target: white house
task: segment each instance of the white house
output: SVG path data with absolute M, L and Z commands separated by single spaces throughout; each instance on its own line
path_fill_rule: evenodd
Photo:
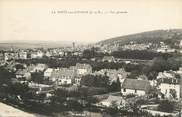
M 178 98 L 179 100 L 180 96 L 180 80 L 175 78 L 161 78 L 163 79 L 159 79 L 158 82 L 160 83 L 158 87 L 159 88 L 161 93 L 165 95 L 166 98 L 174 97 L 174 98 Z M 175 97 L 174 96 L 175 94 Z
M 182 75 L 182 68 L 181 66 L 177 72 L 178 74 Z
M 175 73 L 172 71 L 165 71 L 163 72 L 159 72 L 157 78 L 157 79 L 166 78 L 174 78 L 175 77 Z
M 43 52 L 39 51 L 37 52 L 33 52 L 32 51 L 31 56 L 32 60 L 34 58 L 42 58 L 44 54 Z
M 39 71 L 43 72 L 47 67 L 47 65 L 45 64 L 37 64 L 34 69 L 36 70 L 34 71 Z
M 22 59 L 27 59 L 27 52 L 22 51 L 22 52 L 19 53 L 19 58 Z
M 104 62 L 116 62 L 114 57 L 112 56 L 104 56 L 102 60 Z
M 17 79 L 25 80 L 29 80 L 31 78 L 31 74 L 27 71 L 24 69 L 22 70 L 18 70 L 15 74 Z
M 49 78 L 50 77 L 52 72 L 53 72 L 53 69 L 51 68 L 47 68 L 49 69 L 45 70 L 44 75 L 45 78 Z
M 87 64 L 83 64 L 77 63 L 75 67 L 76 71 L 76 72 L 78 76 L 83 75 L 91 74 L 92 73 L 92 69 L 91 65 Z
M 146 95 L 145 94 L 149 91 L 150 87 L 150 82 L 148 80 L 144 80 L 130 79 L 125 79 L 123 83 L 122 84 L 121 89 L 121 93 L 124 95 L 132 94 L 140 96 Z
M 182 41 L 181 39 L 179 46 L 180 47 L 182 47 Z
M 113 96 L 111 95 L 109 96 L 105 99 L 100 102 L 99 103 L 100 106 L 107 107 L 117 106 L 119 109 L 122 105 L 123 107 L 126 103 L 126 101 L 120 96 Z
M 49 80 L 56 83 L 58 85 L 68 85 L 72 84 L 72 82 L 74 79 L 75 75 L 75 71 L 71 69 L 67 68 L 63 68 L 59 69 L 54 69 L 53 72 L 52 72 L 50 77 Z

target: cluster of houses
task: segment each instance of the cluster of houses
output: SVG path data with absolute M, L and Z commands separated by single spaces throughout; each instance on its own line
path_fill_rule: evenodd
M 31 73 L 39 72 L 43 72 L 47 67 L 47 65 L 43 64 L 35 64 L 37 65 L 32 64 L 28 66 L 25 64 L 23 64 L 24 69 L 23 67 L 23 69 L 19 69 L 15 70 L 17 72 L 15 74 L 17 79 L 22 80 L 30 80 L 31 78 Z
M 91 65 L 87 64 L 82 64 L 78 63 L 74 66 L 70 66 L 69 68 L 48 68 L 48 66 L 44 64 L 35 64 L 37 65 L 32 64 L 28 66 L 24 65 L 23 64 L 24 69 L 17 69 L 15 75 L 16 73 L 16 78 L 20 80 L 30 80 L 31 78 L 31 74 L 35 72 L 41 72 L 43 75 L 43 80 L 47 80 L 51 82 L 56 85 L 74 85 L 72 84 L 80 85 L 80 81 L 82 77 L 82 76 L 91 74 L 92 75 L 99 75 L 108 76 L 110 81 L 110 83 L 117 81 L 118 78 L 121 84 L 121 94 L 123 95 L 127 95 L 132 94 L 142 96 L 147 95 L 150 90 L 150 89 L 155 87 L 159 93 L 157 94 L 163 95 L 164 98 L 168 98 L 172 97 L 178 99 L 182 97 L 182 83 L 181 79 L 182 75 L 182 68 L 181 68 L 177 71 L 169 71 L 159 72 L 157 77 L 156 80 L 151 81 L 147 80 L 146 76 L 140 76 L 136 78 L 138 79 L 133 79 L 127 78 L 129 74 L 123 69 L 122 68 L 117 70 L 113 69 L 103 69 L 99 71 L 92 72 L 92 68 Z
M 159 72 L 154 84 L 153 82 L 143 78 L 138 77 L 138 79 L 134 79 L 124 78 L 124 80 L 120 81 L 121 83 L 121 94 L 116 93 L 112 93 L 100 95 L 96 95 L 95 97 L 100 101 L 97 103 L 96 102 L 96 106 L 103 107 L 109 107 L 126 108 L 128 104 L 130 104 L 136 102 L 136 100 L 145 99 L 146 95 L 150 96 L 152 92 L 150 91 L 155 88 L 157 90 L 153 90 L 153 93 L 158 94 L 156 95 L 158 98 L 165 99 L 170 99 L 180 100 L 182 97 L 182 82 L 181 78 L 182 74 L 182 68 L 181 68 L 177 71 L 169 71 Z M 144 111 L 146 111 L 150 113 L 155 116 L 155 115 L 166 116 L 172 115 L 173 116 L 179 116 L 179 112 L 173 111 L 175 112 L 170 113 L 166 112 L 162 112 L 157 110 L 148 109 L 148 107 L 150 107 L 150 103 L 149 105 L 142 105 L 141 108 Z M 134 98 L 127 98 L 127 96 L 138 96 Z M 151 106 L 155 107 L 158 107 L 158 104 L 153 104 Z M 145 108 L 146 106 L 147 108 L 147 109 Z M 122 93 L 122 97 L 121 95 Z
M 57 48 L 53 48 L 51 49 L 45 49 L 47 50 L 41 49 L 37 49 L 31 50 L 27 49 L 23 50 L 14 50 L 2 52 L 0 54 L 0 59 L 7 61 L 8 60 L 24 59 L 39 59 L 45 56 L 48 57 L 57 56 L 61 56 L 61 57 L 69 55 L 81 56 L 83 52 L 83 50 L 77 49 L 74 50 L 69 48 L 60 48 L 62 49 Z
M 124 95 L 132 94 L 136 95 L 143 96 L 147 94 L 149 94 L 150 89 L 155 87 L 157 90 L 159 97 L 168 98 L 173 98 L 180 99 L 182 96 L 182 82 L 181 78 L 182 74 L 182 68 L 181 68 L 177 71 L 169 71 L 159 72 L 159 73 L 156 80 L 154 81 L 145 80 L 141 79 L 125 79 L 122 84 L 121 87 L 121 93 Z
M 44 73 L 44 78 L 48 79 L 48 80 L 53 82 L 58 85 L 65 85 L 78 84 L 79 86 L 81 78 L 81 77 L 85 75 L 91 74 L 92 72 L 92 67 L 88 64 L 82 64 L 78 63 L 74 66 L 72 66 L 68 68 L 57 68 L 59 69 L 48 68 Z
M 49 65 L 43 64 L 32 64 L 28 65 L 24 64 L 20 64 L 21 67 L 17 69 L 16 66 L 19 64 L 13 61 L 9 61 L 5 68 L 15 72 L 15 76 L 17 80 L 22 81 L 31 81 L 32 74 L 37 72 L 42 74 L 42 80 L 48 81 L 50 84 L 38 84 L 34 82 L 28 82 L 28 86 L 33 89 L 38 89 L 35 93 L 44 93 L 49 96 L 49 92 L 55 91 L 54 90 L 53 86 L 67 86 L 80 85 L 81 78 L 86 75 L 100 75 L 109 77 L 110 83 L 115 82 L 119 79 L 121 86 L 120 95 L 116 96 L 110 95 L 99 103 L 100 105 L 108 107 L 113 105 L 113 101 L 116 105 L 124 106 L 127 100 L 123 99 L 129 95 L 139 96 L 143 96 L 150 95 L 151 89 L 155 89 L 156 93 L 159 98 L 165 98 L 170 99 L 172 98 L 177 100 L 182 98 L 182 67 L 177 71 L 169 71 L 159 72 L 155 80 L 148 80 L 147 76 L 142 75 L 137 77 L 136 79 L 132 79 L 128 78 L 129 73 L 122 68 L 117 70 L 115 69 L 102 69 L 98 71 L 92 71 L 92 66 L 88 64 L 84 64 L 78 63 L 74 66 L 71 66 L 67 68 L 51 68 L 47 66 Z M 18 59 L 29 59 L 41 58 L 44 56 L 50 57 L 53 56 L 66 56 L 70 53 L 68 51 L 64 51 L 61 49 L 50 49 L 49 51 L 45 51 L 39 50 L 28 52 L 30 51 L 26 51 L 10 52 L 0 53 L 0 61 L 4 61 Z M 114 62 L 114 63 L 122 61 L 112 56 L 105 56 L 99 61 L 106 62 Z M 169 51 L 169 47 L 164 44 L 161 41 L 160 45 L 162 46 L 156 52 L 174 52 L 171 50 Z M 74 51 L 71 55 L 78 55 L 78 56 L 82 55 L 82 51 Z M 150 45 L 139 48 L 134 49 L 141 50 L 146 49 L 150 47 Z M 131 43 L 130 45 L 124 46 L 126 50 L 129 47 L 133 48 L 135 45 Z M 127 63 L 131 63 L 133 61 L 123 60 Z M 138 45 L 135 47 L 139 47 L 143 45 Z M 165 51 L 159 50 L 165 48 Z
M 108 76 L 109 78 L 110 84 L 112 84 L 112 82 L 116 82 L 118 78 L 121 84 L 126 77 L 127 79 L 127 75 L 129 75 L 128 71 L 127 73 L 123 68 L 121 68 L 117 70 L 115 69 L 102 69 L 98 71 L 93 72 L 92 75 L 97 75 Z
M 140 44 L 136 43 L 132 41 L 133 42 L 128 43 L 130 44 L 124 45 L 121 47 L 123 50 L 146 50 L 150 48 L 152 44 L 153 43 L 145 44 L 140 43 L 142 44 Z
M 155 51 L 162 53 L 172 53 L 176 52 L 176 49 L 174 49 L 170 47 L 163 42 L 160 42 L 159 46 L 161 46 Z
M 23 59 L 27 59 L 31 58 L 29 59 L 38 58 L 42 58 L 44 54 L 42 51 L 29 52 L 25 51 L 21 50 L 23 51 L 16 51 L 18 52 L 13 51 L 5 52 L 3 56 L 4 56 L 4 59 L 5 61 L 10 60 Z
M 44 79 L 42 80 L 47 80 L 47 79 L 51 82 L 57 85 L 70 85 L 74 83 L 79 84 L 82 76 L 93 73 L 92 72 L 92 67 L 88 64 L 82 64 L 78 63 L 74 66 L 72 66 L 68 68 L 48 68 L 48 66 L 44 64 L 40 64 L 34 65 L 32 64 L 28 66 L 25 66 L 25 69 L 18 69 L 15 74 L 16 74 L 16 78 L 20 80 L 30 80 L 31 78 L 31 73 L 38 72 L 44 73 L 43 74 Z
M 181 51 L 182 45 L 182 40 L 179 41 L 181 42 L 174 44 L 180 48 L 178 49 L 176 49 L 172 48 L 164 42 L 156 43 L 137 43 L 133 41 L 131 41 L 127 44 L 123 45 L 118 45 L 116 41 L 114 44 L 110 45 L 100 45 L 99 48 L 100 48 L 99 52 L 107 53 L 111 53 L 115 51 L 118 51 L 119 49 L 126 50 L 148 50 L 150 49 L 156 52 L 161 53 L 172 53 L 177 52 L 182 53 L 182 49 Z

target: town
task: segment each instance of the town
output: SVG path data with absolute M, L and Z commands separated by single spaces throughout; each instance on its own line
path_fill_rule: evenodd
M 117 45 L 117 42 L 113 45 L 104 45 L 99 43 L 92 45 L 77 45 L 74 41 L 71 46 L 56 48 L 30 48 L 22 49 L 16 48 L 2 49 L 0 52 L 0 101 L 31 113 L 36 113 L 44 115 L 48 117 L 51 116 L 57 117 L 64 116 L 70 116 L 99 117 L 106 116 L 117 117 L 127 115 L 127 117 L 137 117 L 141 116 L 148 117 L 178 117 L 181 115 L 182 107 L 182 40 L 181 40 L 172 46 L 163 41 L 156 43 L 140 43 L 133 41 L 123 45 Z

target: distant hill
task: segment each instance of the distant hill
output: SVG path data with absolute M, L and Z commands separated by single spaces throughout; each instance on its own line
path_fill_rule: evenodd
M 134 34 L 122 36 L 109 39 L 98 42 L 97 44 L 111 46 L 116 44 L 119 45 L 123 46 L 122 45 L 130 43 L 132 41 L 138 43 L 158 43 L 162 41 L 168 43 L 166 44 L 171 44 L 178 43 L 181 39 L 182 41 L 182 29 L 173 29 L 169 30 L 157 30 L 145 32 Z
M 7 41 L 5 42 L 0 42 L 0 50 L 3 49 L 8 49 L 13 48 L 20 49 L 35 48 L 53 48 L 62 47 L 71 46 L 72 44 L 73 43 L 69 42 L 64 41 L 66 42 L 60 41 L 55 42 L 41 41 Z

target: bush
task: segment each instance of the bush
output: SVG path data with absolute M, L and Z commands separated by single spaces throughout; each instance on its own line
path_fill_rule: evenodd
M 164 112 L 169 112 L 169 113 L 173 112 L 175 108 L 174 109 L 175 105 L 174 102 L 167 100 L 161 100 L 163 101 L 159 102 L 159 105 L 158 110 Z

